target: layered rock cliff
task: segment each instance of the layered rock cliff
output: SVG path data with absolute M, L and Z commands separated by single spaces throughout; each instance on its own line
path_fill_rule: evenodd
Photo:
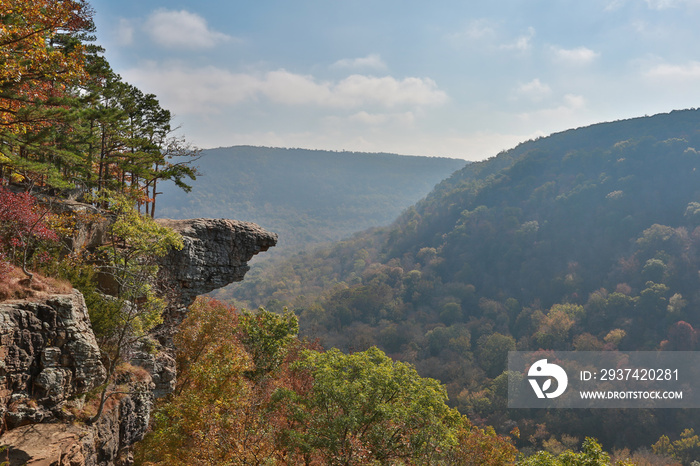
M 52 296 L 33 302 L 0 303 L 0 414 L 3 421 L 2 430 L 6 431 L 0 439 L 0 445 L 9 447 L 7 453 L 11 465 L 68 464 L 73 465 L 128 464 L 128 447 L 144 436 L 147 427 L 153 396 L 151 392 L 153 385 L 150 381 L 131 383 L 133 394 L 116 400 L 113 408 L 92 426 L 73 424 L 77 419 L 75 414 L 85 408 L 86 400 L 85 395 L 105 381 L 106 371 L 101 361 L 101 354 L 91 327 L 87 308 L 81 293 L 74 289 L 73 294 Z
M 10 429 L 26 424 L 64 417 L 63 409 L 71 397 L 84 394 L 102 383 L 106 374 L 100 358 L 100 351 L 91 328 L 87 309 L 82 296 L 77 290 L 70 295 L 58 295 L 39 302 L 23 302 L 0 304 L 0 415 L 6 428 Z
M 146 433 L 154 397 L 168 393 L 174 387 L 176 376 L 170 338 L 186 314 L 186 309 L 197 296 L 242 279 L 249 268 L 247 263 L 254 255 L 275 245 L 277 237 L 254 224 L 229 220 L 196 219 L 159 222 L 176 230 L 182 235 L 185 247 L 180 251 L 172 251 L 161 263 L 161 284 L 173 299 L 164 316 L 164 323 L 155 330 L 154 337 L 163 344 L 154 350 L 149 345 L 133 348 L 130 364 L 146 369 L 138 379 L 129 374 L 121 381 L 127 388 L 123 394 L 113 399 L 107 411 L 92 425 L 78 422 L 74 413 L 84 407 L 87 393 L 104 383 L 106 373 L 90 323 L 84 300 L 78 290 L 68 295 L 56 295 L 32 302 L 0 303 L 0 444 L 8 447 L 2 458 L 8 457 L 11 465 L 127 465 L 131 463 L 130 447 Z M 92 228 L 87 243 L 99 243 Z

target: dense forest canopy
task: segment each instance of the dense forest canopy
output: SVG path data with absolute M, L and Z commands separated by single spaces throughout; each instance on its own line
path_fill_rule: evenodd
M 381 154 L 241 146 L 204 150 L 197 162 L 201 176 L 192 184 L 192 192 L 184 193 L 171 183 L 160 185 L 159 209 L 158 216 L 168 218 L 218 217 L 240 219 L 254 222 L 280 235 L 279 244 L 272 253 L 282 253 L 302 249 L 318 243 L 341 239 L 364 229 L 389 224 L 405 209 L 425 196 L 435 185 L 466 164 L 463 160 L 434 157 L 421 157 Z
M 184 140 L 171 137 L 171 114 L 159 106 L 157 99 L 126 83 L 110 69 L 99 48 L 91 45 L 92 11 L 84 1 L 0 1 L 0 190 L 0 300 L 44 299 L 79 288 L 89 309 L 92 332 L 85 328 L 85 339 L 96 337 L 104 378 L 87 393 L 78 393 L 61 404 L 57 420 L 74 423 L 86 433 L 111 410 L 118 436 L 123 408 L 121 401 L 126 395 L 151 404 L 155 385 L 152 376 L 131 357 L 141 351 L 162 356 L 167 350 L 149 333 L 163 321 L 162 312 L 174 304 L 173 292 L 159 281 L 159 257 L 184 246 L 180 234 L 153 221 L 158 182 L 168 180 L 187 190 L 186 179 L 194 179 L 196 171 L 190 164 L 197 153 Z M 265 464 L 305 464 L 364 462 L 367 458 L 406 464 L 453 457 L 489 458 L 493 465 L 514 459 L 516 452 L 512 444 L 489 429 L 481 430 L 446 404 L 445 388 L 437 381 L 420 377 L 412 366 L 394 361 L 376 348 L 364 354 L 345 355 L 336 350 L 329 352 L 296 338 L 297 318 L 292 314 L 248 313 L 206 302 L 179 331 L 180 387 L 160 402 L 153 427 L 156 443 L 144 443 L 139 460 L 142 464 L 174 464 L 189 454 L 188 464 L 247 463 L 265 457 Z M 35 409 L 46 401 L 29 392 L 11 387 L 12 412 Z M 97 243 L 85 248 L 75 245 L 80 231 L 104 228 Z M 348 378 L 348 384 L 338 384 L 348 363 L 372 375 Z M 88 443 L 75 446 L 93 460 L 99 456 Z M 10 428 L 3 405 L 0 435 Z M 338 420 L 355 422 L 351 429 L 337 429 Z M 340 395 L 350 402 L 346 407 L 331 404 Z M 236 441 L 239 434 L 246 438 L 242 451 Z M 375 412 L 364 419 L 357 415 L 373 408 Z M 253 422 L 237 430 L 234 421 Z M 0 450 L 9 457 L 9 448 L 0 443 Z M 3 356 L 2 373 L 10 371 Z M 150 407 L 138 413 L 148 419 Z M 75 198 L 99 207 L 73 202 Z M 311 427 L 304 419 L 318 420 Z M 212 435 L 202 442 L 203 431 Z
M 642 410 L 582 415 L 561 410 L 547 414 L 505 410 L 505 357 L 509 350 L 563 349 L 568 350 L 696 350 L 700 302 L 700 231 L 697 215 L 700 199 L 700 110 L 686 110 L 643 118 L 595 125 L 527 142 L 486 161 L 470 164 L 438 185 L 429 196 L 402 214 L 392 226 L 362 234 L 327 248 L 292 258 L 236 286 L 227 296 L 250 305 L 265 305 L 269 310 L 288 306 L 301 316 L 301 333 L 321 338 L 324 345 L 359 351 L 376 344 L 398 359 L 415 363 L 421 374 L 446 382 L 452 403 L 471 417 L 483 419 L 505 432 L 515 421 L 536 449 L 551 437 L 560 443 L 562 434 L 580 438 L 589 432 L 611 446 L 648 446 L 663 433 L 694 426 L 696 422 L 686 411 L 659 413 Z M 647 425 L 642 434 L 637 424 Z

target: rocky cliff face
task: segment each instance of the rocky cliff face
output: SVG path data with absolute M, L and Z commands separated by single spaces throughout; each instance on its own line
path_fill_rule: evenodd
M 130 447 L 145 435 L 154 398 L 170 392 L 176 381 L 175 366 L 170 347 L 171 337 L 186 314 L 186 309 L 197 296 L 242 279 L 249 268 L 247 262 L 254 255 L 275 245 L 277 237 L 254 224 L 229 220 L 196 219 L 159 222 L 176 230 L 182 235 L 185 246 L 181 251 L 172 251 L 161 263 L 161 284 L 174 299 L 154 335 L 163 345 L 158 352 L 134 347 L 131 363 L 145 369 L 143 378 L 119 381 L 129 387 L 127 394 L 114 398 L 106 413 L 94 425 L 66 424 L 75 420 L 73 412 L 85 403 L 85 394 L 103 383 L 106 371 L 101 362 L 100 352 L 90 325 L 87 309 L 80 293 L 52 296 L 37 302 L 0 303 L 0 421 L 0 444 L 9 446 L 7 454 L 12 465 L 131 465 Z M 82 243 L 97 243 L 94 228 Z
M 10 429 L 26 424 L 62 417 L 69 398 L 86 393 L 103 382 L 106 372 L 100 360 L 100 351 L 91 328 L 87 309 L 82 296 L 77 290 L 70 295 L 58 295 L 39 302 L 19 302 L 0 305 L 0 415 L 6 427 Z
M 113 407 L 94 426 L 66 424 L 76 420 L 75 413 L 83 409 L 86 401 L 84 395 L 104 382 L 106 371 L 101 361 L 101 354 L 91 327 L 87 308 L 81 293 L 74 289 L 72 294 L 51 296 L 43 300 L 0 304 L 0 417 L 4 434 L 0 439 L 0 445 L 7 446 L 11 465 L 19 464 L 73 465 L 128 464 L 129 448 L 136 441 L 142 438 L 147 428 L 153 397 L 151 380 L 129 382 L 131 395 L 115 399 Z

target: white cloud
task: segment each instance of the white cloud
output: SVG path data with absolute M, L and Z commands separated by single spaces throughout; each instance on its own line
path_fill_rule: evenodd
M 645 77 L 657 80 L 678 82 L 681 81 L 692 81 L 700 79 L 700 62 L 693 61 L 682 65 L 677 65 L 663 64 L 657 65 L 650 69 L 645 73 Z
M 428 78 L 419 78 L 411 77 L 401 80 L 388 76 L 380 78 L 356 74 L 350 76 L 336 83 L 328 81 L 319 82 L 314 77 L 292 73 L 282 69 L 268 73 L 258 81 L 258 92 L 274 102 L 292 105 L 303 105 L 310 104 L 326 107 L 353 108 L 365 105 L 377 105 L 385 107 L 392 107 L 404 105 L 434 105 L 444 103 L 447 99 L 446 93 L 437 89 L 436 83 Z
M 184 10 L 176 11 L 164 9 L 158 9 L 151 14 L 144 25 L 146 31 L 156 43 L 164 47 L 194 49 L 210 48 L 220 43 L 230 41 L 232 37 L 210 29 L 205 19 L 198 15 Z
M 375 103 L 387 107 L 392 107 L 402 105 L 439 105 L 447 102 L 447 94 L 437 88 L 437 84 L 431 78 L 422 78 L 410 77 L 399 80 L 390 76 L 378 78 L 372 76 L 352 75 L 336 84 L 330 86 L 333 98 L 327 103 L 337 106 L 356 106 L 371 103 Z
M 533 27 L 529 27 L 527 33 L 522 35 L 516 39 L 513 43 L 502 45 L 501 48 L 505 50 L 514 50 L 522 52 L 529 50 L 531 47 L 531 42 L 535 35 L 535 30 Z
M 370 54 L 365 57 L 350 59 L 345 59 L 339 60 L 331 66 L 335 68 L 349 68 L 353 69 L 362 68 L 369 68 L 382 70 L 388 68 L 379 54 Z
M 550 86 L 541 82 L 538 77 L 537 78 L 527 83 L 523 84 L 518 87 L 516 91 L 519 96 L 527 98 L 533 101 L 540 101 L 549 96 L 552 92 Z
M 131 21 L 120 17 L 115 32 L 117 44 L 124 46 L 132 45 L 134 41 L 134 35 L 135 29 Z
M 622 7 L 626 2 L 626 0 L 610 0 L 609 2 L 604 9 L 606 11 L 615 11 Z
M 672 0 L 646 0 L 647 5 L 652 9 L 655 9 L 659 10 L 668 8 L 673 6 L 674 3 L 677 3 Z
M 456 45 L 460 45 L 464 43 L 470 43 L 481 40 L 494 37 L 496 32 L 493 24 L 489 20 L 483 19 L 476 19 L 478 20 L 473 20 L 461 31 L 448 35 L 447 38 Z
M 269 72 L 263 77 L 259 78 L 257 85 L 257 91 L 274 102 L 290 105 L 302 105 L 306 104 L 321 105 L 326 105 L 335 99 L 330 82 L 317 82 L 312 76 L 296 74 L 280 68 L 280 70 Z
M 586 47 L 580 47 L 572 49 L 567 49 L 555 47 L 552 47 L 552 52 L 555 60 L 572 65 L 586 65 L 590 63 L 600 56 L 600 54 Z
M 393 108 L 405 106 L 426 106 L 441 105 L 448 100 L 447 94 L 438 88 L 432 79 L 411 77 L 400 80 L 390 76 L 380 78 L 355 74 L 339 81 L 320 81 L 312 76 L 296 74 L 282 69 L 261 74 L 235 73 L 212 66 L 200 69 L 192 69 L 182 64 L 161 65 L 152 62 L 140 68 L 129 70 L 123 73 L 126 80 L 157 94 L 166 106 L 180 114 L 213 112 L 218 109 L 251 100 L 265 98 L 274 103 L 288 105 L 309 105 L 322 107 L 351 109 L 366 106 Z
M 696 6 L 700 5 L 700 0 L 645 0 L 647 4 L 650 9 L 660 10 L 684 6 Z
M 547 125 L 554 123 L 561 123 L 571 119 L 578 112 L 585 109 L 586 105 L 586 101 L 583 96 L 571 94 L 566 94 L 563 98 L 562 103 L 558 106 L 520 114 L 519 117 L 522 121 L 531 122 L 535 122 Z
M 564 95 L 564 105 L 568 108 L 572 110 L 579 110 L 585 108 L 586 104 L 586 100 L 583 96 L 579 95 L 569 94 Z
M 250 75 L 231 73 L 227 71 L 210 66 L 205 68 L 193 69 L 180 64 L 163 65 L 155 62 L 148 62 L 139 68 L 127 70 L 122 73 L 126 80 L 149 92 L 156 93 L 164 106 L 180 114 L 202 113 L 215 112 L 218 107 L 235 104 L 254 97 L 257 90 L 258 83 L 256 78 Z
M 474 39 L 481 39 L 481 38 L 493 36 L 495 32 L 493 26 L 490 21 L 483 19 L 471 21 L 463 33 L 464 36 Z
M 415 122 L 415 116 L 413 112 L 389 113 L 369 113 L 364 110 L 347 117 L 350 122 L 358 123 L 369 126 L 377 126 L 391 124 L 397 124 L 405 127 L 408 126 L 413 126 Z

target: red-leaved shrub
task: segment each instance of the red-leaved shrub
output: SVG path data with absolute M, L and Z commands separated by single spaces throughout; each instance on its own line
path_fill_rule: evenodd
M 20 261 L 24 260 L 24 251 L 35 243 L 44 242 L 54 242 L 59 240 L 58 236 L 48 225 L 47 220 L 49 213 L 46 209 L 38 205 L 35 197 L 28 193 L 13 193 L 4 187 L 0 186 L 0 254 L 0 260 Z

